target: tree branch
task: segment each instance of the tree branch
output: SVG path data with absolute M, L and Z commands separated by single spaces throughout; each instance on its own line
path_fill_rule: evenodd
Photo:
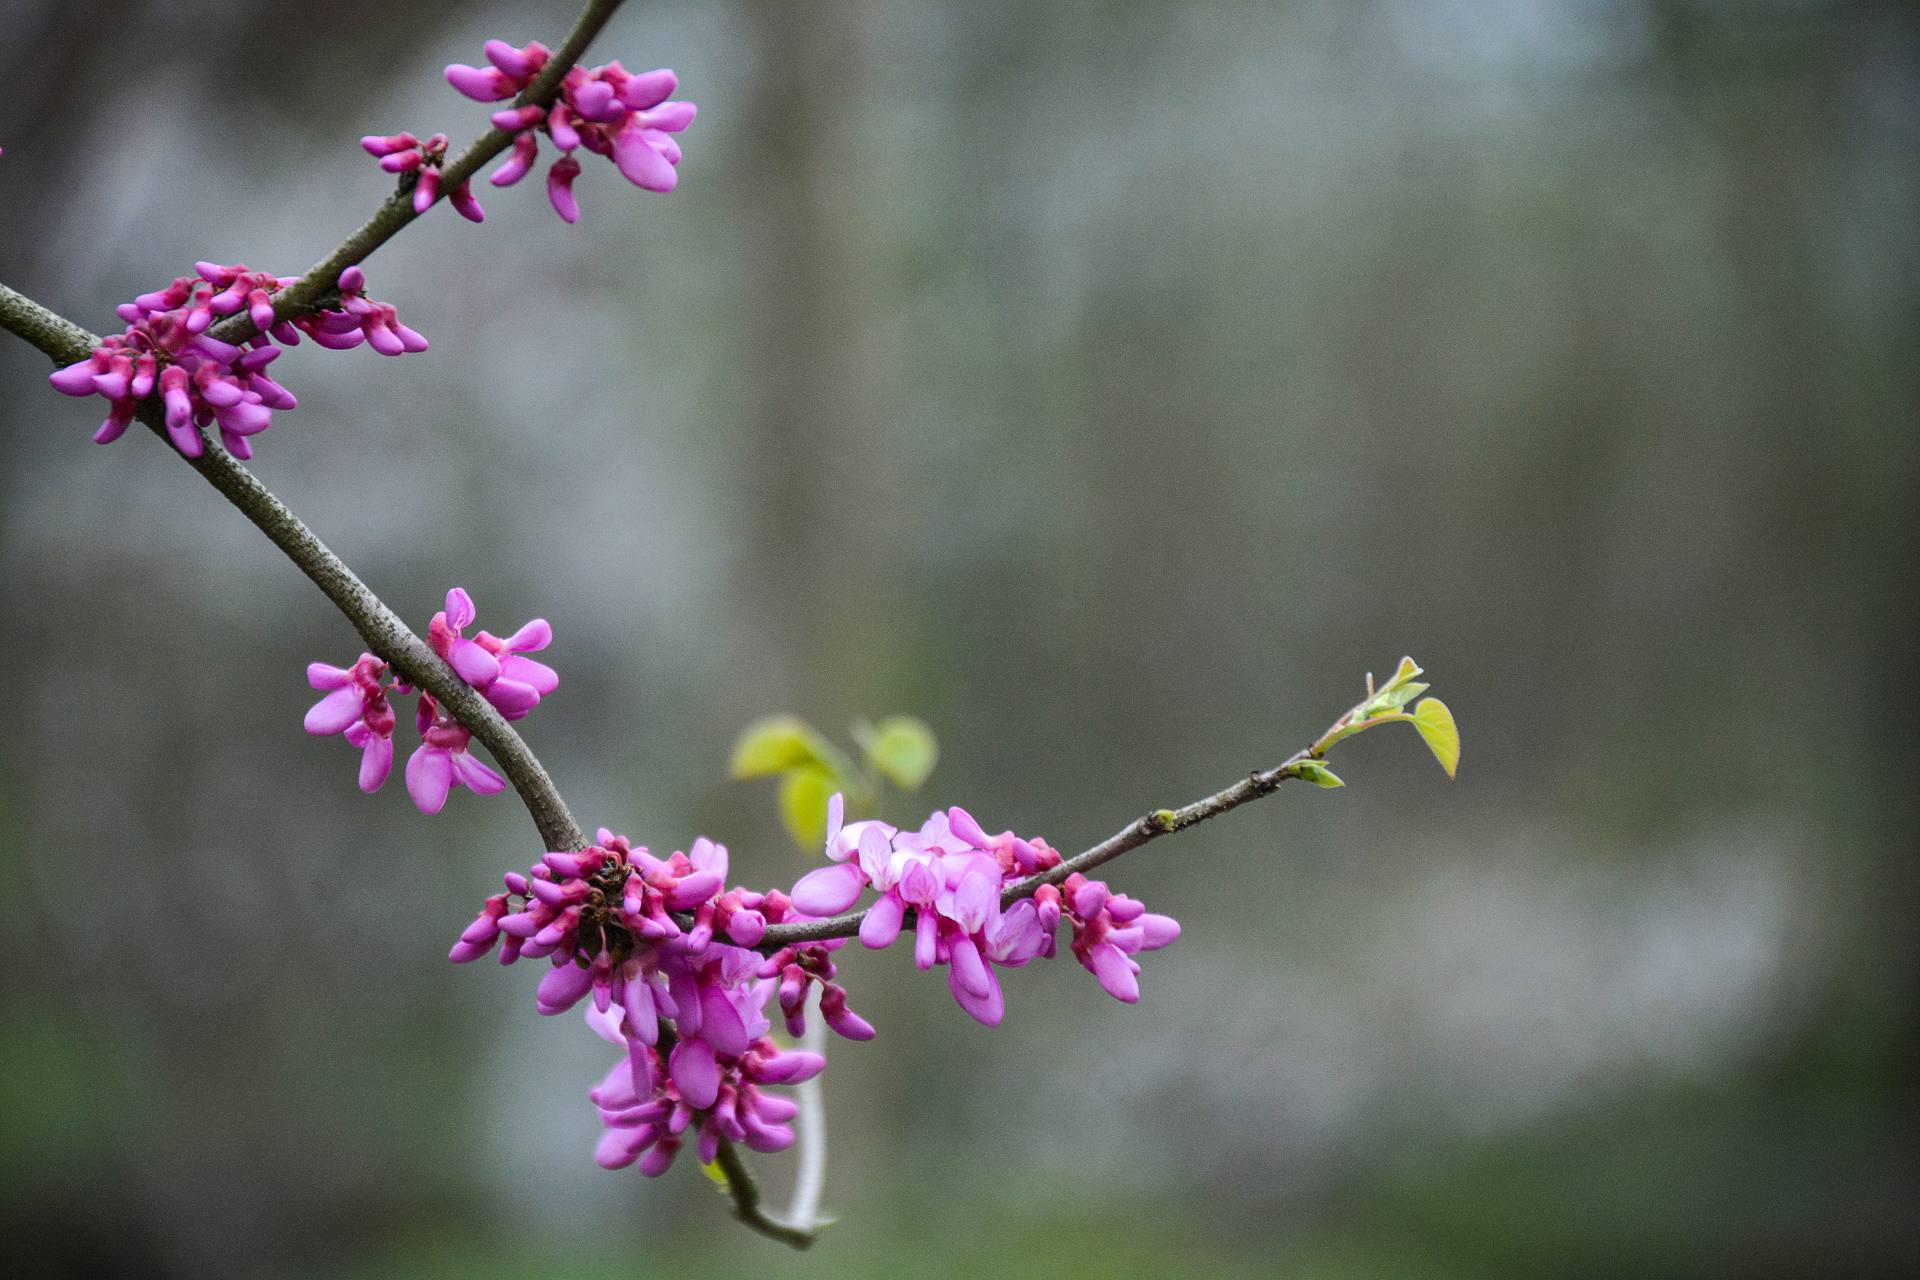
M 200 459 L 185 459 L 287 555 L 351 621 L 371 651 L 391 665 L 406 681 L 428 691 L 489 749 L 519 793 L 549 850 L 584 848 L 585 838 L 540 761 L 496 710 L 460 678 L 332 552 L 250 472 L 215 442 L 209 441 Z M 365 259 L 417 217 L 410 189 L 393 193 L 369 220 L 288 287 L 273 295 L 276 321 L 309 311 L 335 288 L 342 270 Z M 0 325 L 28 341 L 62 366 L 87 358 L 100 338 L 0 283 Z M 570 32 L 529 86 L 511 105 L 549 105 L 559 93 L 563 79 L 623 0 L 590 0 Z M 509 146 L 514 135 L 494 127 L 441 168 L 442 192 L 451 192 Z M 244 310 L 212 327 L 211 336 L 238 345 L 259 331 Z M 157 398 L 150 398 L 139 410 L 139 419 L 165 441 L 164 421 Z
M 288 287 L 273 295 L 275 322 L 310 311 L 337 285 L 341 271 L 362 261 L 420 215 L 414 210 L 410 185 L 393 193 L 370 219 Z M 525 91 L 510 103 L 501 103 L 490 110 L 533 104 L 547 107 L 558 96 L 563 79 L 624 0 L 590 0 L 566 38 Z M 441 167 L 440 200 L 474 175 L 484 164 L 507 149 L 515 135 L 494 127 L 474 141 L 458 156 Z M 244 308 L 211 328 L 212 336 L 237 345 L 259 331 Z
M 585 847 L 585 838 L 541 763 L 507 721 L 380 600 L 327 546 L 248 470 L 203 432 L 206 449 L 200 458 L 184 459 L 262 531 L 348 618 L 371 651 L 394 667 L 401 677 L 431 694 L 489 749 L 519 793 L 549 850 L 570 850 Z M 101 339 L 5 286 L 0 284 L 0 325 L 30 342 L 61 366 L 85 359 Z M 150 398 L 139 410 L 138 418 L 165 442 L 164 415 L 158 401 Z
M 1049 869 L 1008 885 L 1001 894 L 1003 908 L 1032 895 L 1043 885 L 1058 885 L 1077 872 L 1086 872 L 1158 838 L 1184 830 L 1273 792 L 1285 781 L 1299 776 L 1301 765 L 1321 759 L 1337 735 L 1353 726 L 1363 703 L 1343 715 L 1325 734 L 1275 767 L 1254 773 L 1221 791 L 1177 809 L 1159 809 L 1142 816 L 1104 840 Z M 816 921 L 769 926 L 757 949 L 770 954 L 786 946 L 855 936 L 867 912 L 863 910 Z

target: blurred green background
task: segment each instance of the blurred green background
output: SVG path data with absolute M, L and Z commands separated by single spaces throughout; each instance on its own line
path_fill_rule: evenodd
M 1054 1276 L 1876 1275 L 1916 1266 L 1914 734 L 1905 711 L 1915 631 L 1920 25 L 1911 6 L 1810 0 L 1365 0 L 1223 3 L 630 4 L 596 53 L 676 69 L 699 108 L 677 194 L 660 199 L 589 165 L 580 227 L 558 223 L 538 186 L 483 192 L 484 227 L 437 210 L 369 262 L 372 289 L 435 343 L 405 362 L 296 350 L 276 368 L 303 402 L 264 439 L 257 471 L 402 614 L 423 625 L 450 583 L 469 587 L 490 627 L 547 616 L 564 685 L 525 728 L 580 816 L 668 849 L 710 832 L 748 883 L 789 883 L 810 864 L 782 835 L 770 786 L 725 781 L 727 747 L 755 716 L 791 710 L 825 727 L 908 709 L 939 730 L 945 757 L 925 797 L 1072 849 L 1285 756 L 1411 652 L 1462 720 L 1467 754 L 1450 786 L 1410 732 L 1379 732 L 1341 749 L 1342 792 L 1294 790 L 1123 861 L 1112 879 L 1187 926 L 1124 1008 L 1069 962 L 1012 976 L 1006 1025 L 982 1030 L 902 954 L 848 954 L 844 971 L 879 1040 L 832 1047 L 828 1205 L 845 1219 L 804 1257 L 741 1231 L 689 1162 L 659 1184 L 595 1168 L 589 1086 L 609 1052 L 574 1020 L 535 1016 L 531 972 L 448 968 L 444 951 L 501 872 L 539 851 L 520 808 L 459 793 L 438 820 L 353 789 L 353 752 L 301 734 L 307 660 L 351 661 L 357 637 L 240 517 L 145 434 L 93 449 L 96 410 L 50 394 L 39 354 L 0 340 L 0 588 L 8 695 L 0 819 L 9 922 L 0 946 L 0 1238 L 30 1276 Z M 11 0 L 0 8 L 0 278 L 91 327 L 203 256 L 296 272 L 357 225 L 388 188 L 355 139 L 403 128 L 472 137 L 486 116 L 439 80 L 489 37 L 558 39 L 575 5 Z M 789 1161 L 758 1161 L 777 1195 Z

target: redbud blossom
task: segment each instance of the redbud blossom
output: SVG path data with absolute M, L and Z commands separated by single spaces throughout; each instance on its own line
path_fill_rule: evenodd
M 667 192 L 676 186 L 681 149 L 673 136 L 689 127 L 697 111 L 691 102 L 667 100 L 677 87 L 677 77 L 667 68 L 634 75 L 615 61 L 596 68 L 570 67 L 550 108 L 525 103 L 493 112 L 491 123 L 515 136 L 511 155 L 489 177 L 494 186 L 509 186 L 527 175 L 538 155 L 537 133 L 544 132 L 561 155 L 548 170 L 547 191 L 556 213 L 569 224 L 578 220 L 580 210 L 572 185 L 582 169 L 575 153 L 582 150 L 610 159 L 626 179 L 647 190 Z M 502 102 L 525 92 L 551 55 L 538 41 L 518 49 L 497 39 L 486 43 L 487 67 L 450 64 L 444 71 L 449 84 L 467 97 L 482 102 Z M 411 135 L 363 138 L 363 145 L 386 162 L 395 154 L 405 154 Z

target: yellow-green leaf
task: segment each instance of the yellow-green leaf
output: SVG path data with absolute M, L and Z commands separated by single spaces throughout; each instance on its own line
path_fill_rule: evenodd
M 929 726 L 915 717 L 900 715 L 881 720 L 864 744 L 868 759 L 876 769 L 904 790 L 915 791 L 924 784 L 936 765 L 938 757 L 937 741 Z
M 1384 693 L 1398 688 L 1422 674 L 1422 668 L 1409 657 L 1403 657 L 1393 677 L 1381 687 L 1380 692 Z
M 1331 789 L 1344 786 L 1344 782 L 1323 764 L 1308 759 L 1295 766 L 1295 772 L 1298 777 L 1319 787 Z
M 725 1172 L 717 1162 L 702 1163 L 700 1167 L 705 1176 L 724 1192 L 730 1190 L 730 1182 Z
M 1415 727 L 1450 778 L 1455 776 L 1461 751 L 1461 740 L 1452 713 L 1438 698 L 1428 698 L 1418 704 L 1412 712 Z
M 779 801 L 782 818 L 788 832 L 799 846 L 810 853 L 817 852 L 825 838 L 828 800 L 837 788 L 834 776 L 818 766 L 804 765 L 787 773 L 780 786 Z
M 737 779 L 770 775 L 800 766 L 821 763 L 820 739 L 818 734 L 802 720 L 792 716 L 773 716 L 755 722 L 747 727 L 736 740 L 729 763 L 730 776 Z

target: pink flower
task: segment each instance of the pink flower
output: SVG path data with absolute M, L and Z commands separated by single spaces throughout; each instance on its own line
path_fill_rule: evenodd
M 310 663 L 307 673 L 312 688 L 331 691 L 310 709 L 305 720 L 306 732 L 319 736 L 344 734 L 349 742 L 363 751 L 358 784 L 368 795 L 380 789 L 389 774 L 393 758 L 392 733 L 397 719 L 387 700 L 386 664 L 371 653 L 363 653 L 352 668 L 340 668 L 321 663 Z
M 552 668 L 523 655 L 545 649 L 552 641 L 551 626 L 543 619 L 534 619 L 503 640 L 483 630 L 469 640 L 463 632 L 475 620 L 475 607 L 466 590 L 457 587 L 448 591 L 445 610 L 435 615 L 428 630 L 428 643 L 451 664 L 458 675 L 488 699 L 507 720 L 517 720 L 525 716 L 559 685 L 558 675 Z
M 505 779 L 469 754 L 471 733 L 422 690 L 416 710 L 416 724 L 423 741 L 408 759 L 405 772 L 407 789 L 417 808 L 426 815 L 437 814 L 444 806 L 453 786 L 464 786 L 479 795 L 495 795 L 506 787 Z
M 126 432 L 141 402 L 158 393 L 169 440 L 185 457 L 196 458 L 205 451 L 201 430 L 217 426 L 226 450 L 242 460 L 252 457 L 250 439 L 272 425 L 272 412 L 296 408 L 296 398 L 263 370 L 281 354 L 273 341 L 293 346 L 305 330 L 324 346 L 349 347 L 380 331 L 375 347 L 391 354 L 426 349 L 426 339 L 399 323 L 392 307 L 363 299 L 355 287 L 342 286 L 342 310 L 324 310 L 276 323 L 274 296 L 296 279 L 203 261 L 196 264 L 197 276 L 184 277 L 116 308 L 127 330 L 107 337 L 89 357 L 49 375 L 55 389 L 72 396 L 100 395 L 109 402 L 109 413 L 93 439 L 108 444 Z M 218 320 L 244 311 L 260 331 L 240 347 L 213 337 L 207 330 Z
M 504 107 L 491 116 L 494 126 L 515 135 L 512 153 L 489 177 L 494 186 L 510 186 L 527 175 L 538 155 L 537 133 L 544 133 L 561 154 L 547 172 L 548 197 L 559 217 L 572 224 L 581 214 L 573 186 L 582 168 L 575 152 L 585 151 L 610 159 L 625 178 L 644 189 L 665 193 L 675 188 L 681 151 L 675 135 L 686 130 L 696 115 L 694 103 L 668 100 L 677 87 L 677 76 L 667 68 L 636 74 L 628 72 L 617 61 L 598 67 L 570 67 L 550 108 L 527 104 Z M 551 53 L 536 41 L 520 49 L 494 39 L 485 45 L 489 66 L 448 65 L 445 78 L 459 92 L 478 102 L 501 102 L 524 94 L 546 63 Z M 363 139 L 363 145 L 387 162 L 393 154 L 404 154 L 411 135 Z
M 722 1140 L 769 1152 L 791 1146 L 795 1103 L 764 1090 L 810 1078 L 825 1066 L 817 1054 L 781 1051 L 770 1037 L 766 1006 L 779 985 L 756 952 L 715 940 L 715 921 L 725 915 L 787 918 L 790 905 L 783 896 L 726 888 L 727 850 L 704 837 L 663 860 L 602 828 L 594 845 L 578 852 L 549 852 L 526 873 L 505 876 L 507 893 L 490 897 L 449 953 L 454 962 L 471 962 L 499 946 L 503 963 L 545 958 L 551 962 L 536 991 L 537 1011 L 550 1016 L 586 1002 L 589 1026 L 625 1053 L 591 1095 L 607 1128 L 595 1155 L 607 1169 L 638 1163 L 652 1177 L 667 1169 L 691 1130 L 702 1161 L 712 1161 Z M 844 1034 L 871 1036 L 872 1028 L 845 1006 L 845 993 L 834 987 L 822 1003 Z
M 1063 914 L 1061 890 L 1048 885 L 1003 911 L 999 901 L 1007 888 L 1034 874 L 1060 865 L 1061 857 L 1042 840 L 1028 840 L 1007 832 L 989 836 L 968 811 L 958 807 L 931 814 L 917 831 L 905 832 L 879 822 L 845 824 L 842 797 L 830 798 L 826 865 L 808 873 L 792 889 L 793 906 L 816 919 L 846 911 L 868 887 L 878 894 L 861 921 L 859 938 L 874 950 L 892 945 L 912 918 L 915 963 L 922 971 L 945 964 L 952 996 L 974 1019 L 992 1027 L 1004 1017 L 1004 996 L 996 969 L 1018 968 L 1055 954 L 1055 933 Z M 1066 881 L 1071 893 L 1065 912 L 1073 923 L 1075 953 L 1113 995 L 1130 1002 L 1138 998 L 1136 953 L 1165 945 L 1178 936 L 1178 925 L 1168 917 L 1148 915 L 1139 904 L 1077 874 Z M 783 969 L 782 1003 L 790 1007 L 803 995 L 810 973 Z
M 377 158 L 381 169 L 400 175 L 402 191 L 412 190 L 411 202 L 416 214 L 425 214 L 442 192 L 441 170 L 446 160 L 447 134 L 435 134 L 425 142 L 406 132 L 393 135 L 367 135 L 360 140 L 362 148 Z M 461 216 L 475 223 L 484 222 L 484 211 L 471 193 L 469 181 L 463 181 L 446 193 L 450 203 Z

